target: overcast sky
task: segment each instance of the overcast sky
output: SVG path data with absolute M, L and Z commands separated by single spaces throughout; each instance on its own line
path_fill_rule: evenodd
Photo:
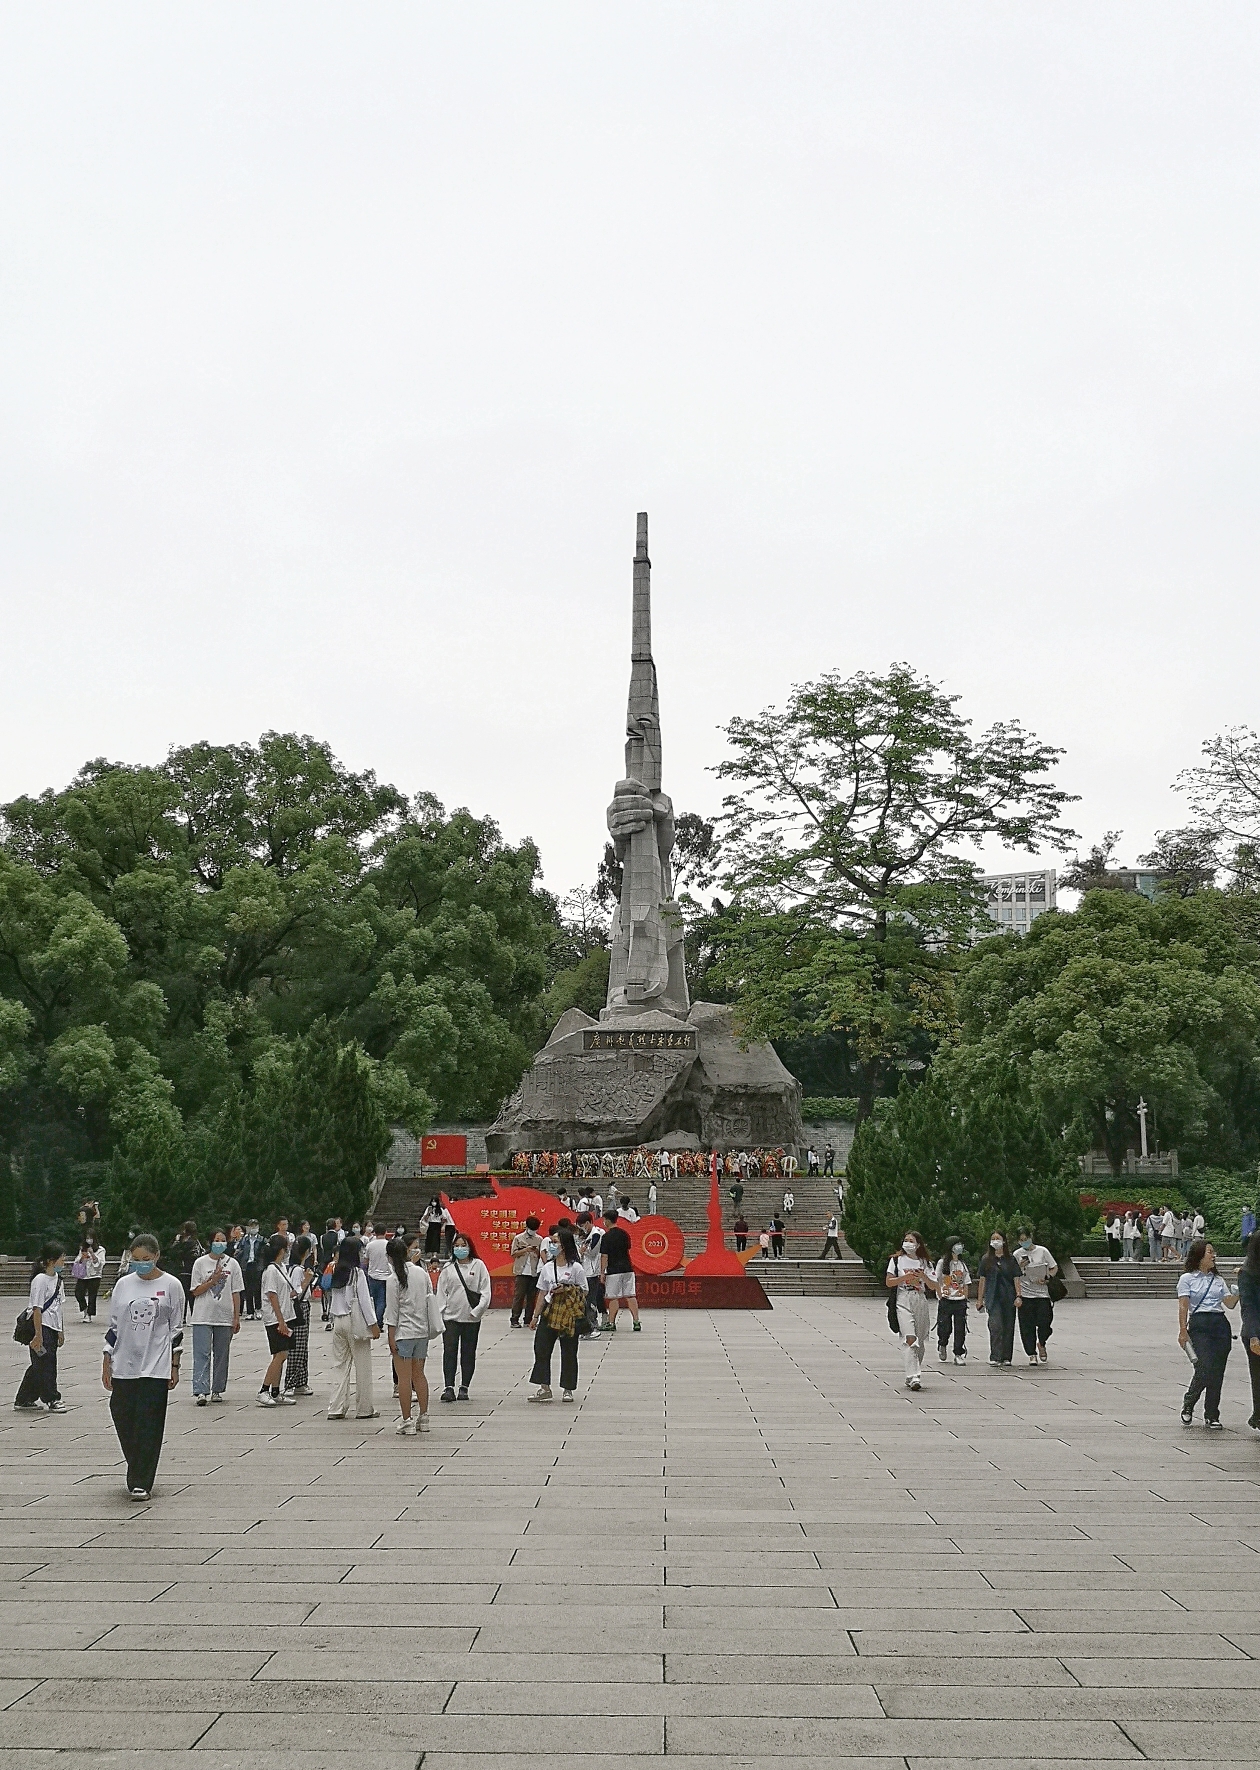
M 635 511 L 649 510 L 667 787 L 679 809 L 714 810 L 723 721 L 781 700 L 795 681 L 907 660 L 948 687 L 978 724 L 1013 715 L 1067 751 L 1060 775 L 1086 839 L 1120 826 L 1127 861 L 1185 813 L 1170 784 L 1213 731 L 1259 719 L 1257 657 L 1260 12 L 1254 4 L 678 4 L 61 4 L 0 9 L 0 644 L 0 797 L 65 784 L 86 757 L 158 762 L 173 744 L 292 728 L 325 737 L 348 764 L 496 817 L 508 837 L 535 836 L 553 889 L 592 878 L 622 757 Z

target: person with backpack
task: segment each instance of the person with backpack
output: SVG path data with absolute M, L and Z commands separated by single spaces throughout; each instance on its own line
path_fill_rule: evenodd
M 261 1314 L 261 1285 L 263 1271 L 267 1263 L 267 1243 L 260 1233 L 258 1219 L 250 1219 L 246 1226 L 246 1231 L 238 1245 L 235 1256 L 241 1268 L 244 1284 L 244 1315 L 247 1320 L 257 1319 Z
M 385 1323 L 396 1375 L 400 1417 L 396 1430 L 399 1435 L 426 1434 L 430 1429 L 428 1415 L 429 1394 L 425 1365 L 431 1332 L 430 1302 L 434 1293 L 427 1269 L 423 1264 L 419 1234 L 409 1243 L 397 1237 L 389 1242 L 387 1250 L 391 1270 L 387 1280 Z
M 442 1267 L 439 1277 L 437 1295 L 443 1318 L 443 1364 L 444 1388 L 440 1399 L 444 1403 L 468 1400 L 471 1381 L 475 1370 L 477 1345 L 481 1322 L 491 1304 L 491 1281 L 487 1268 L 477 1256 L 472 1236 L 456 1231 L 451 1260 Z M 455 1387 L 457 1364 L 461 1381 L 457 1396 Z
M 578 1379 L 578 1336 L 586 1327 L 588 1279 L 572 1230 L 562 1226 L 556 1233 L 556 1250 L 551 1260 L 541 1264 L 538 1276 L 539 1318 L 534 1340 L 534 1360 L 530 1381 L 537 1386 L 535 1393 L 526 1397 L 529 1402 L 544 1403 L 552 1401 L 551 1365 L 554 1348 L 559 1343 L 561 1401 L 573 1403 Z
M 964 1243 L 956 1237 L 950 1240 L 948 1253 L 938 1261 L 935 1274 L 938 1303 L 937 1318 L 938 1360 L 946 1363 L 951 1332 L 953 1337 L 953 1357 L 955 1365 L 964 1365 L 966 1361 L 967 1308 L 972 1276 L 966 1262 Z
M 67 1411 L 58 1386 L 57 1353 L 64 1340 L 62 1307 L 65 1251 L 61 1244 L 51 1241 L 44 1244 L 31 1269 L 28 1304 L 18 1327 L 28 1324 L 31 1335 L 28 1343 L 29 1363 L 15 1397 L 15 1411 L 63 1413 Z M 25 1342 L 25 1335 L 20 1332 L 15 1337 Z
M 976 1307 L 978 1313 L 987 1313 L 990 1342 L 990 1365 L 1007 1368 L 1012 1364 L 1016 1313 L 1022 1294 L 1022 1278 L 1018 1262 L 1012 1256 L 1005 1230 L 995 1229 L 990 1238 L 989 1247 L 979 1265 Z
M 1239 1305 L 1240 1292 L 1232 1293 L 1217 1271 L 1215 1249 L 1209 1241 L 1194 1241 L 1187 1255 L 1183 1271 L 1178 1280 L 1178 1343 L 1191 1358 L 1194 1366 L 1190 1384 L 1183 1398 L 1181 1420 L 1186 1426 L 1193 1423 L 1195 1405 L 1201 1393 L 1204 1397 L 1205 1426 L 1214 1430 L 1222 1429 L 1219 1416 L 1221 1392 L 1226 1366 L 1232 1347 L 1232 1331 L 1224 1312 Z
M 587 1280 L 587 1294 L 594 1306 L 602 1327 L 607 1318 L 603 1282 L 600 1269 L 603 1238 L 603 1228 L 587 1213 L 581 1213 L 578 1218 L 576 1239 Z
M 906 1388 L 919 1391 L 930 1321 L 930 1308 L 926 1292 L 935 1289 L 934 1269 L 926 1243 L 918 1230 L 906 1231 L 899 1251 L 890 1258 L 886 1272 L 886 1285 L 889 1295 L 889 1322 L 901 1338 Z
M 289 1245 L 286 1231 L 276 1231 L 267 1243 L 268 1263 L 262 1275 L 261 1288 L 265 1327 L 271 1356 L 256 1400 L 258 1405 L 270 1407 L 282 1404 L 295 1404 L 295 1397 L 281 1390 L 283 1369 L 293 1345 L 293 1324 L 296 1314 L 294 1285 L 288 1274 Z

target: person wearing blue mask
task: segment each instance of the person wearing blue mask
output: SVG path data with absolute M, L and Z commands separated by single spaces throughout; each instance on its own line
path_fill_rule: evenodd
M 239 1263 L 229 1254 L 227 1232 L 219 1227 L 212 1232 L 209 1253 L 201 1255 L 194 1263 L 190 1277 L 193 1356 L 193 1392 L 198 1406 L 206 1406 L 209 1402 L 222 1403 L 227 1384 L 231 1344 L 240 1327 L 240 1299 L 246 1287 Z
M 444 1389 L 440 1398 L 442 1402 L 467 1401 L 475 1366 L 480 1324 L 491 1303 L 491 1280 L 485 1264 L 478 1258 L 471 1236 L 458 1232 L 454 1239 L 451 1261 L 443 1266 L 439 1275 L 437 1295 L 443 1318 L 443 1361 Z M 457 1362 L 461 1381 L 457 1396 L 455 1387 Z
M 144 1502 L 150 1498 L 161 1453 L 169 1391 L 178 1384 L 185 1312 L 184 1292 L 178 1276 L 159 1270 L 160 1246 L 155 1237 L 143 1233 L 132 1240 L 129 1272 L 114 1285 L 103 1351 L 102 1384 L 110 1394 L 110 1413 L 127 1465 L 126 1483 L 131 1499 Z

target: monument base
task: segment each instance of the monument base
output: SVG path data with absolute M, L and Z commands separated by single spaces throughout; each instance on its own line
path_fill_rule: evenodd
M 742 1309 L 772 1309 L 772 1304 L 759 1281 L 750 1275 L 689 1278 L 685 1270 L 681 1273 L 662 1276 L 636 1275 L 637 1300 L 641 1308 Z M 492 1278 L 492 1308 L 506 1308 L 511 1306 L 515 1281 L 509 1276 Z

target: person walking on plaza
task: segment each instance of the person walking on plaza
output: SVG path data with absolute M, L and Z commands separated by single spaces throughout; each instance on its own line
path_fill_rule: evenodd
M 1248 1204 L 1242 1211 L 1240 1225 L 1240 1240 L 1245 1251 L 1256 1227 L 1256 1211 L 1253 1205 Z
M 81 1274 L 76 1275 L 75 1295 L 80 1311 L 80 1321 L 90 1323 L 96 1320 L 98 1296 L 106 1261 L 106 1250 L 100 1243 L 97 1233 L 90 1230 L 83 1239 L 76 1264 L 82 1267 Z
M 186 1304 L 184 1292 L 177 1276 L 159 1269 L 160 1245 L 154 1236 L 141 1233 L 132 1240 L 129 1273 L 113 1287 L 102 1361 L 102 1385 L 110 1394 L 110 1413 L 126 1463 L 126 1483 L 130 1498 L 145 1502 L 151 1497 L 161 1453 L 169 1392 L 178 1384 Z
M 1238 1290 L 1242 1317 L 1241 1338 L 1247 1354 L 1252 1403 L 1252 1412 L 1247 1424 L 1255 1431 L 1260 1431 L 1260 1238 L 1253 1237 L 1247 1247 L 1245 1257 L 1238 1275 Z
M 191 1275 L 193 1266 L 204 1250 L 198 1239 L 196 1223 L 191 1219 L 184 1222 L 161 1262 L 164 1269 L 178 1277 L 185 1293 L 186 1313 L 191 1307 Z
M 826 1227 L 824 1246 L 820 1257 L 825 1260 L 833 1250 L 838 1261 L 843 1258 L 839 1240 L 840 1229 L 838 1216 L 834 1213 L 829 1217 Z
M 396 1373 L 400 1418 L 396 1430 L 399 1435 L 425 1434 L 430 1430 L 428 1415 L 429 1394 L 425 1365 L 431 1332 L 430 1301 L 434 1294 L 428 1273 L 423 1264 L 419 1238 L 410 1246 L 398 1237 L 387 1244 L 390 1267 L 385 1308 L 385 1324 Z
M 294 1287 L 288 1272 L 290 1250 L 286 1231 L 278 1230 L 267 1243 L 268 1262 L 261 1279 L 263 1317 L 271 1356 L 257 1398 L 258 1405 L 271 1406 L 293 1402 L 295 1398 L 281 1391 L 281 1377 L 293 1343 L 293 1324 L 296 1315 Z
M 1049 1250 L 1036 1242 L 1033 1229 L 1028 1225 L 1020 1228 L 1015 1257 L 1020 1268 L 1021 1296 L 1019 1307 L 1019 1324 L 1021 1338 L 1030 1366 L 1048 1362 L 1047 1344 L 1053 1329 L 1053 1307 L 1049 1292 L 1049 1280 L 1058 1274 L 1058 1267 Z
M 600 1274 L 603 1282 L 608 1318 L 607 1332 L 616 1332 L 617 1315 L 624 1306 L 630 1313 L 634 1332 L 641 1332 L 636 1291 L 636 1280 L 632 1262 L 632 1246 L 629 1234 L 621 1225 L 614 1210 L 605 1213 L 605 1226 L 600 1254 Z
M 228 1254 L 228 1236 L 223 1228 L 212 1230 L 210 1250 L 195 1261 L 190 1277 L 193 1359 L 192 1389 L 198 1407 L 222 1402 L 227 1385 L 232 1341 L 240 1327 L 240 1299 L 244 1292 L 244 1279 L 238 1262 Z
M 487 1268 L 477 1256 L 471 1236 L 456 1232 L 451 1260 L 444 1264 L 439 1275 L 437 1294 L 443 1320 L 443 1402 L 467 1401 L 476 1363 L 477 1346 L 481 1322 L 491 1304 L 491 1281 Z M 460 1384 L 457 1395 L 455 1387 L 457 1364 Z
M 313 1394 L 309 1380 L 309 1337 L 312 1313 L 312 1293 L 316 1280 L 316 1243 L 309 1233 L 300 1233 L 295 1241 L 286 1275 L 292 1288 L 294 1311 L 292 1340 L 284 1374 L 284 1389 L 286 1398 L 306 1398 Z
M 538 1233 L 540 1221 L 535 1215 L 527 1216 L 525 1229 L 514 1236 L 510 1248 L 513 1263 L 514 1287 L 509 1327 L 519 1327 L 522 1317 L 527 1328 L 531 1325 L 534 1307 L 541 1243 Z
M 376 1321 L 379 1329 L 383 1324 L 387 1280 L 390 1267 L 387 1252 L 389 1237 L 385 1227 L 375 1230 L 366 1244 L 368 1288 L 373 1302 Z
M 746 1251 L 749 1233 L 749 1224 L 741 1211 L 736 1215 L 733 1226 L 735 1241 L 735 1249 L 738 1254 Z
M 894 1295 L 894 1309 L 897 1331 L 901 1339 L 906 1388 L 920 1390 L 921 1376 L 930 1324 L 930 1308 L 926 1292 L 935 1288 L 934 1270 L 927 1246 L 919 1232 L 910 1229 L 904 1235 L 901 1249 L 890 1258 L 886 1271 L 886 1286 Z
M 607 1321 L 607 1314 L 603 1283 L 600 1272 L 603 1237 L 603 1228 L 587 1214 L 581 1214 L 578 1219 L 576 1239 L 579 1253 L 587 1279 L 587 1293 L 597 1312 L 601 1329 Z
M 1002 1367 L 1012 1365 L 1016 1311 L 1021 1301 L 1022 1285 L 1019 1263 L 1012 1256 L 1005 1231 L 998 1229 L 991 1236 L 989 1246 L 979 1266 L 976 1308 L 978 1312 L 987 1314 L 990 1340 L 990 1365 Z
M 935 1273 L 935 1287 L 938 1301 L 937 1320 L 938 1359 L 942 1363 L 946 1362 L 951 1334 L 953 1338 L 953 1359 L 956 1366 L 966 1363 L 967 1308 L 972 1276 L 966 1263 L 964 1243 L 952 1237 L 947 1255 L 938 1262 Z
M 538 1278 L 539 1318 L 534 1341 L 534 1361 L 530 1381 L 538 1387 L 527 1399 L 532 1402 L 551 1402 L 551 1367 L 553 1351 L 558 1342 L 560 1349 L 560 1382 L 562 1403 L 573 1403 L 578 1379 L 578 1335 L 586 1313 L 588 1284 L 587 1275 L 572 1232 L 565 1227 L 557 1231 L 557 1247 L 553 1259 L 540 1266 Z
M 1105 1226 L 1105 1234 L 1107 1243 L 1108 1257 L 1113 1262 L 1118 1262 L 1122 1255 L 1122 1225 L 1118 1214 L 1113 1213 L 1108 1216 Z
M 364 1269 L 363 1242 L 353 1234 L 341 1241 L 331 1282 L 331 1310 L 333 1322 L 332 1352 L 336 1379 L 326 1412 L 329 1420 L 345 1419 L 348 1410 L 352 1375 L 354 1381 L 357 1418 L 376 1418 L 373 1402 L 371 1355 L 371 1341 L 381 1337 Z
M 261 1291 L 262 1273 L 267 1262 L 266 1241 L 260 1234 L 258 1219 L 250 1219 L 246 1226 L 246 1230 L 237 1250 L 236 1257 L 241 1269 L 245 1285 L 244 1298 L 244 1316 L 247 1321 L 261 1316 Z
M 343 1238 L 340 1218 L 328 1218 L 326 1228 L 320 1239 L 320 1253 L 319 1257 L 320 1277 L 317 1283 L 325 1332 L 332 1332 L 331 1302 L 330 1291 L 331 1271 L 335 1267 L 338 1249 Z
M 47 1242 L 32 1266 L 26 1315 L 34 1332 L 28 1348 L 29 1361 L 14 1400 L 15 1411 L 49 1412 L 60 1413 L 67 1411 L 58 1387 L 57 1352 L 64 1342 L 63 1311 L 65 1250 L 58 1242 Z
M 1221 1429 L 1220 1414 L 1221 1389 L 1232 1342 L 1232 1332 L 1224 1312 L 1239 1305 L 1239 1293 L 1232 1293 L 1217 1271 L 1215 1249 L 1209 1241 L 1193 1242 L 1177 1285 L 1178 1307 L 1178 1344 L 1193 1357 L 1194 1370 L 1183 1400 L 1181 1415 L 1183 1424 L 1192 1425 L 1196 1401 L 1203 1394 L 1205 1424 L 1211 1429 Z

